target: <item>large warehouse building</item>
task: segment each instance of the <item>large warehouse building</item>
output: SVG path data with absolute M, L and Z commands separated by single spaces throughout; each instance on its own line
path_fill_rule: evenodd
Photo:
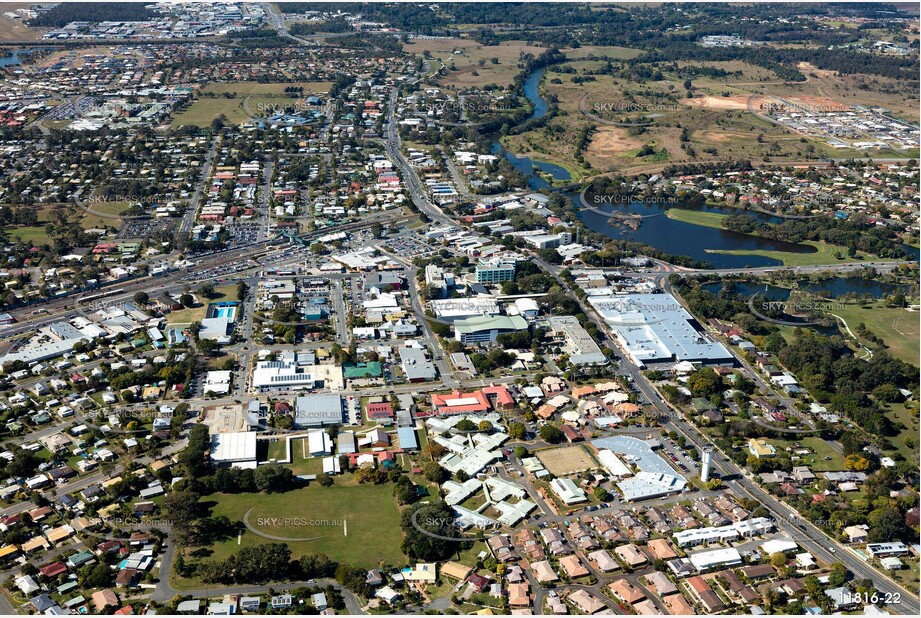
M 732 354 L 721 344 L 713 341 L 695 327 L 696 321 L 671 294 L 631 294 L 611 296 L 591 296 L 587 299 L 612 330 L 620 346 L 633 363 L 640 367 L 657 364 L 667 364 L 684 361 L 706 365 L 732 365 L 734 361 Z

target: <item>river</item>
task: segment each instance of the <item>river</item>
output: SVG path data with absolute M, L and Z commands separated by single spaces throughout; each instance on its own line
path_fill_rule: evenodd
M 782 265 L 781 260 L 755 255 L 710 254 L 707 250 L 737 251 L 780 251 L 792 253 L 814 253 L 817 249 L 808 245 L 771 240 L 724 230 L 696 225 L 668 218 L 664 213 L 669 207 L 682 207 L 682 204 L 609 204 L 589 208 L 576 192 L 564 192 L 580 210 L 580 219 L 587 228 L 611 238 L 639 242 L 652 246 L 668 254 L 687 256 L 699 261 L 708 262 L 715 268 L 738 268 Z M 502 152 L 505 159 L 528 178 L 528 187 L 534 190 L 554 189 L 534 168 L 556 180 L 571 180 L 569 171 L 558 165 L 539 161 L 504 150 L 497 138 L 490 147 L 494 154 Z M 524 93 L 534 108 L 528 120 L 541 118 L 549 112 L 550 106 L 539 94 L 539 85 L 548 67 L 544 67 L 533 71 L 524 82 Z M 609 214 L 615 211 L 644 216 L 635 230 L 610 219 Z M 740 210 L 722 207 L 694 208 L 720 214 L 739 214 Z M 748 215 L 773 223 L 780 223 L 783 219 L 751 211 L 743 211 Z M 909 255 L 918 258 L 918 249 L 905 246 Z

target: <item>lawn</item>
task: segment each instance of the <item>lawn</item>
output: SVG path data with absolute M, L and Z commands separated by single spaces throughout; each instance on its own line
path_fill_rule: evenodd
M 230 82 L 209 85 L 202 92 L 220 95 L 229 94 L 233 96 L 200 97 L 173 117 L 173 126 L 191 125 L 207 126 L 222 113 L 230 124 L 238 124 L 247 120 L 254 116 L 266 115 L 262 110 L 293 105 L 303 100 L 299 95 L 293 96 L 284 92 L 284 87 L 295 86 L 304 88 L 304 96 L 311 94 L 326 94 L 332 85 L 328 82 L 268 83 L 248 82 Z
M 809 253 L 796 253 L 772 250 L 728 250 L 706 249 L 707 253 L 717 254 L 746 255 L 765 257 L 782 261 L 785 266 L 810 266 L 862 261 L 866 258 L 871 258 L 875 261 L 890 261 L 890 259 L 873 256 L 859 251 L 856 258 L 848 257 L 846 248 L 817 241 L 804 241 L 798 244 L 814 247 L 817 251 Z M 685 209 L 673 208 L 667 210 L 666 214 L 669 218 L 691 224 L 720 229 L 725 229 L 722 223 L 730 215 Z M 745 214 L 744 210 L 739 214 Z
M 391 565 L 402 565 L 406 560 L 401 551 L 400 514 L 390 484 L 374 485 L 348 485 L 340 478 L 335 486 L 325 487 L 315 484 L 281 494 L 214 494 L 202 500 L 212 505 L 211 515 L 225 515 L 232 521 L 242 521 L 245 514 L 250 511 L 248 522 L 256 530 L 279 537 L 316 540 L 287 541 L 294 558 L 307 554 L 323 553 L 338 561 L 364 568 L 377 567 L 381 562 Z M 245 529 L 238 547 L 236 537 L 214 544 L 212 560 L 225 558 L 244 546 L 275 542 Z M 270 522 L 266 518 L 280 518 L 288 521 Z
M 919 312 L 898 308 L 885 307 L 885 303 L 879 302 L 865 304 L 849 303 L 843 308 L 836 309 L 834 313 L 844 319 L 852 331 L 856 331 L 858 324 L 862 323 L 866 325 L 867 329 L 884 341 L 890 353 L 895 357 L 917 366 L 921 347 L 919 343 Z
M 235 285 L 229 285 L 225 286 L 215 287 L 214 297 L 206 299 L 197 294 L 197 289 L 193 291 L 200 303 L 197 306 L 184 308 L 176 311 L 170 312 L 167 316 L 167 323 L 170 325 L 185 325 L 200 321 L 205 318 L 208 304 L 214 302 L 229 301 L 233 301 L 237 300 L 236 294 L 237 290 Z
M 893 404 L 884 404 L 887 417 L 904 427 L 901 432 L 890 440 L 895 448 L 909 461 L 917 463 L 919 458 L 919 408 L 917 402 L 908 402 Z
M 772 439 L 768 440 L 779 452 L 784 450 L 788 447 L 792 448 L 793 442 L 798 442 L 801 446 L 811 450 L 815 453 L 804 456 L 794 465 L 808 465 L 814 472 L 841 471 L 845 469 L 843 455 L 834 450 L 828 442 L 817 437 L 799 437 L 799 438 L 787 441 Z M 825 456 L 831 459 L 825 460 Z
M 37 245 L 45 243 L 49 241 L 49 237 L 43 226 L 25 226 L 21 227 L 6 227 L 5 231 L 10 239 L 18 239 L 23 242 L 30 243 Z
M 130 208 L 130 203 L 126 202 L 107 202 L 95 202 L 87 205 L 87 211 L 80 222 L 80 226 L 85 229 L 104 227 L 110 227 L 119 228 L 121 221 L 119 215 Z

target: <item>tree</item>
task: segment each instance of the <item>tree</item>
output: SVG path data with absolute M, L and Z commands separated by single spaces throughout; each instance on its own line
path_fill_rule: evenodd
M 255 475 L 255 482 L 258 490 L 268 493 L 272 493 L 286 489 L 292 485 L 294 477 L 293 473 L 290 469 L 280 465 L 274 464 L 270 464 L 256 468 Z
M 778 569 L 782 568 L 786 565 L 787 559 L 786 555 L 782 552 L 778 551 L 770 555 L 770 565 Z
M 688 378 L 687 385 L 693 396 L 708 398 L 714 394 L 719 395 L 722 391 L 722 378 L 711 368 L 705 367 L 698 370 Z
M 597 499 L 602 502 L 606 502 L 610 501 L 613 497 L 605 488 L 599 486 L 594 489 L 594 494 Z
M 431 482 L 438 484 L 440 484 L 447 480 L 450 476 L 450 474 L 436 462 L 429 462 L 424 464 L 422 469 L 424 477 Z
M 197 522 L 204 513 L 198 494 L 190 491 L 172 491 L 163 498 L 163 508 L 166 516 L 172 525 L 171 534 L 180 546 L 189 546 L 194 538 Z
M 845 466 L 848 470 L 855 471 L 867 471 L 870 467 L 870 461 L 866 458 L 855 453 L 853 454 L 846 455 L 845 460 Z
M 539 434 L 540 438 L 544 441 L 551 444 L 557 444 L 564 441 L 565 437 L 561 430 L 555 426 L 547 424 L 540 428 Z
M 198 292 L 206 298 L 213 298 L 215 294 L 215 290 L 214 286 L 211 282 L 207 282 L 199 287 Z
M 521 423 L 513 422 L 509 424 L 508 430 L 509 436 L 513 439 L 519 440 L 524 438 L 526 434 L 526 427 Z
M 328 578 L 334 576 L 338 565 L 326 555 L 322 554 L 309 554 L 302 556 L 299 562 L 304 577 L 309 578 Z
M 81 586 L 85 588 L 103 588 L 111 585 L 114 581 L 114 573 L 108 564 L 101 562 L 96 564 L 87 566 L 82 569 L 78 576 L 78 580 Z
M 146 305 L 149 301 L 149 297 L 147 293 L 141 291 L 136 293 L 133 298 L 135 303 L 139 305 Z
M 333 477 L 327 474 L 322 474 L 317 480 L 319 485 L 324 487 L 328 487 L 334 485 L 334 481 Z
M 401 526 L 404 536 L 401 546 L 402 552 L 412 560 L 427 561 L 442 561 L 447 559 L 458 551 L 463 550 L 470 546 L 470 542 L 459 542 L 448 539 L 461 537 L 454 523 L 455 515 L 451 507 L 442 502 L 437 503 L 423 504 L 405 509 L 401 517 Z
M 838 587 L 842 586 L 846 583 L 848 571 L 842 563 L 835 563 L 831 565 L 831 572 L 829 575 L 829 585 L 832 587 Z
M 477 427 L 479 431 L 483 431 L 487 432 L 492 430 L 493 428 L 492 424 L 487 420 L 481 420 Z
M 903 398 L 901 393 L 895 385 L 891 384 L 882 384 L 873 389 L 872 394 L 877 400 L 886 403 L 895 403 L 901 401 Z

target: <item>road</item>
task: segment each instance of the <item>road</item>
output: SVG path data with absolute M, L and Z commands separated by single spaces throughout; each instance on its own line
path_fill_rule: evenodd
M 714 467 L 723 479 L 727 479 L 732 493 L 748 497 L 764 506 L 771 514 L 778 529 L 788 534 L 816 558 L 827 563 L 842 562 L 857 578 L 868 578 L 875 582 L 880 593 L 891 595 L 898 593 L 902 600 L 901 606 L 894 608 L 897 612 L 917 615 L 920 607 L 917 593 L 909 591 L 862 560 L 847 546 L 829 537 L 810 522 L 800 518 L 795 523 L 790 519 L 794 514 L 792 509 L 766 491 L 727 456 L 716 444 L 685 417 L 683 413 L 667 404 L 663 397 L 641 371 L 633 363 L 623 362 L 620 367 L 641 393 L 657 408 L 666 428 L 671 427 L 678 431 L 701 453 L 703 445 L 711 445 L 720 456 L 714 456 Z M 616 342 L 607 325 L 589 305 L 579 300 L 583 313 L 612 341 Z M 559 276 L 560 268 L 549 264 L 533 255 L 533 261 L 553 275 L 561 286 L 575 297 L 565 280 Z

